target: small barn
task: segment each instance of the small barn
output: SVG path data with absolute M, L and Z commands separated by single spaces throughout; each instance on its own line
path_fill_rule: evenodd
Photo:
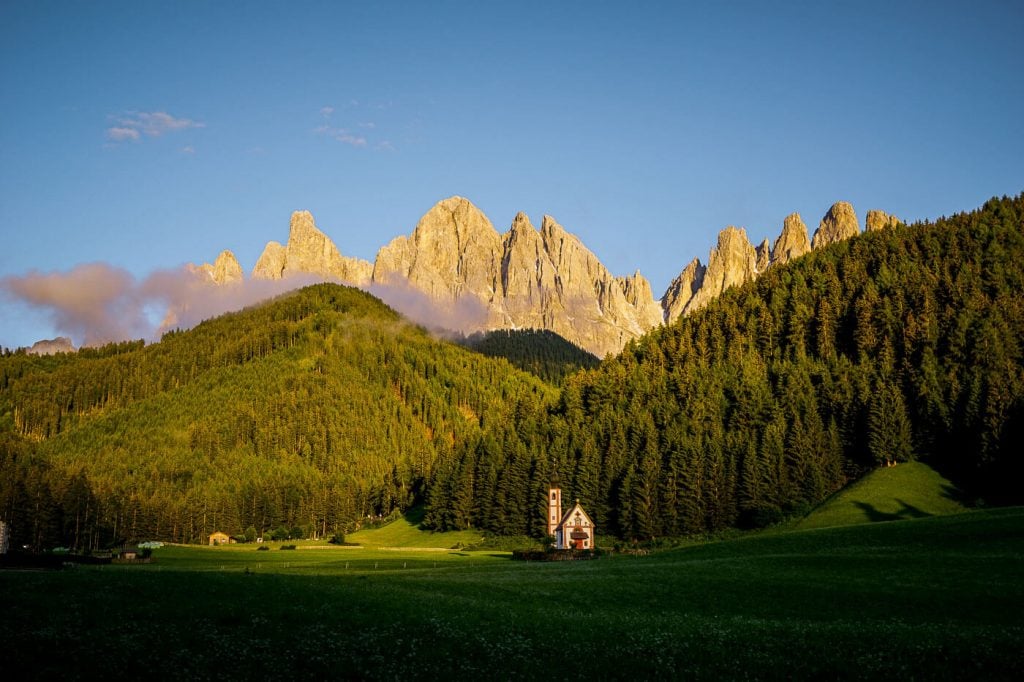
M 591 550 L 595 548 L 595 527 L 592 520 L 583 509 L 578 499 L 568 511 L 562 513 L 561 488 L 550 488 L 548 499 L 549 508 L 548 515 L 548 535 L 555 537 L 555 549 L 568 549 Z
M 227 544 L 231 543 L 231 538 L 226 534 L 222 532 L 218 531 L 213 533 L 209 537 L 209 545 L 211 546 Z

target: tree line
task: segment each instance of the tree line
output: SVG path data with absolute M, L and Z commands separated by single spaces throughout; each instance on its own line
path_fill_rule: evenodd
M 538 529 L 544 507 L 543 481 L 559 480 L 567 498 L 580 497 L 602 533 L 640 539 L 713 531 L 732 526 L 759 527 L 807 509 L 872 467 L 921 457 L 947 474 L 975 499 L 997 504 L 1020 502 L 1021 447 L 1024 418 L 1024 267 L 1024 195 L 991 200 L 977 211 L 912 226 L 865 234 L 770 270 L 753 283 L 728 291 L 705 309 L 631 342 L 619 356 L 568 378 L 556 405 L 547 411 L 516 413 L 513 422 L 495 425 L 451 454 L 428 483 L 428 521 L 436 528 Z

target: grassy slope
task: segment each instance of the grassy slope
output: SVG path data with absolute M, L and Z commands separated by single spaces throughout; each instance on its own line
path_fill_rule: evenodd
M 964 512 L 965 508 L 957 500 L 958 492 L 952 484 L 933 469 L 920 462 L 912 462 L 889 468 L 878 469 L 838 492 L 794 526 L 800 529 L 807 529 L 944 515 Z
M 478 543 L 483 535 L 478 531 L 431 532 L 422 530 L 419 526 L 423 517 L 422 507 L 411 510 L 402 517 L 382 527 L 358 531 L 346 536 L 346 541 L 362 545 L 367 548 L 382 547 L 431 548 L 452 548 L 458 544 L 467 545 Z
M 757 536 L 662 553 L 648 558 L 615 557 L 592 562 L 539 564 L 512 562 L 490 553 L 401 553 L 364 550 L 269 550 L 168 548 L 158 551 L 158 564 L 45 573 L 0 572 L 0 636 L 7 666 L 32 670 L 40 677 L 111 675 L 145 661 L 148 676 L 180 678 L 390 678 L 413 679 L 552 676 L 556 678 L 739 678 L 1014 679 L 1024 663 L 1024 508 L 1012 508 L 886 523 Z M 585 664 L 573 667 L 574 650 Z

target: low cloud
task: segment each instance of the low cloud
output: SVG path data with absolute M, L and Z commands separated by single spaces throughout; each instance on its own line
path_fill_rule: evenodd
M 331 126 L 323 125 L 314 129 L 314 133 L 331 138 L 342 143 L 355 147 L 366 147 L 367 141 L 363 136 L 355 134 L 348 130 L 343 128 L 336 128 Z
M 136 338 L 145 334 L 148 325 L 136 295 L 134 277 L 124 270 L 100 263 L 79 265 L 66 273 L 45 273 L 33 272 L 21 277 L 9 276 L 0 280 L 0 288 L 11 297 L 47 312 L 57 330 L 84 345 L 97 345 L 112 341 Z
M 138 142 L 143 136 L 150 137 L 160 137 L 166 133 L 190 129 L 205 127 L 205 123 L 186 118 L 179 118 L 162 111 L 152 112 L 132 112 L 110 117 L 115 121 L 115 125 L 107 129 L 107 136 L 111 141 L 120 142 L 129 140 Z
M 102 263 L 79 265 L 67 272 L 37 273 L 0 278 L 0 293 L 46 313 L 58 333 L 71 337 L 77 346 L 93 346 L 131 339 L 158 340 L 164 332 L 174 329 L 189 329 L 204 320 L 249 306 L 294 289 L 326 280 L 318 275 L 299 275 L 280 280 L 247 280 L 232 284 L 216 285 L 200 270 L 190 266 L 156 271 L 141 279 L 123 269 Z M 485 328 L 488 318 L 487 305 L 472 296 L 452 301 L 437 303 L 422 292 L 402 284 L 375 285 L 367 287 L 368 291 L 409 319 L 434 331 L 450 330 L 466 333 Z
M 484 302 L 474 296 L 464 296 L 448 301 L 436 301 L 423 292 L 404 284 L 370 284 L 366 290 L 407 318 L 433 331 L 453 331 L 467 333 L 486 328 L 488 320 L 488 309 Z
M 141 134 L 137 129 L 125 127 L 112 127 L 107 130 L 107 135 L 110 140 L 117 142 L 129 140 L 136 140 L 140 139 Z

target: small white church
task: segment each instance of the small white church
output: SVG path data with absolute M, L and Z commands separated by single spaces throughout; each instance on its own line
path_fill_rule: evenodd
M 555 549 L 578 549 L 589 550 L 595 548 L 595 528 L 593 522 L 583 509 L 578 500 L 566 513 L 562 514 L 562 492 L 560 488 L 551 488 L 549 492 L 548 527 L 548 535 L 555 537 Z

